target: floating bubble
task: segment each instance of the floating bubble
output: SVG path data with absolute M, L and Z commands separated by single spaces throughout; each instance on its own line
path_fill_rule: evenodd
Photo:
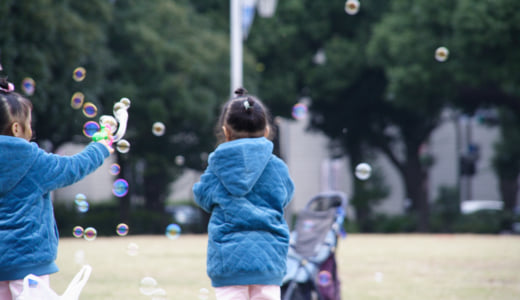
M 206 162 L 208 160 L 209 154 L 206 152 L 202 152 L 201 154 L 200 152 L 200 157 L 201 161 Z
M 93 121 L 88 121 L 84 124 L 83 129 L 83 134 L 87 137 L 91 138 L 94 134 L 100 130 L 100 126 L 97 122 Z
M 112 116 L 106 115 L 104 115 L 100 117 L 100 119 L 99 123 L 107 128 L 109 128 L 111 133 L 113 134 L 117 129 L 118 125 L 118 123 L 114 117 Z
M 25 94 L 29 96 L 33 95 L 35 90 L 35 82 L 32 78 L 28 77 L 27 77 L 22 80 L 22 89 Z
M 120 172 L 120 165 L 116 163 L 115 163 L 110 166 L 110 171 L 109 171 L 111 175 L 118 175 Z
M 443 62 L 447 60 L 449 55 L 449 50 L 445 47 L 440 47 L 436 49 L 435 54 L 435 59 L 440 62 Z
M 185 165 L 184 164 L 185 160 L 184 156 L 180 155 L 177 155 L 175 158 L 175 163 L 179 166 Z
M 88 241 L 92 241 L 96 239 L 97 235 L 97 231 L 96 229 L 92 227 L 89 227 L 84 230 L 84 234 L 83 237 Z
M 357 0 L 347 0 L 345 3 L 345 12 L 350 15 L 354 15 L 358 13 L 360 6 L 360 2 Z
M 80 92 L 75 92 L 71 98 L 71 107 L 74 109 L 78 109 L 82 107 L 84 102 L 84 98 L 85 98 L 84 94 Z
M 166 298 L 166 291 L 164 289 L 160 288 L 156 288 L 151 294 L 151 300 L 165 300 Z
M 128 192 L 128 182 L 124 179 L 118 179 L 114 181 L 112 190 L 113 194 L 117 197 L 121 197 L 125 196 Z
M 79 226 L 75 226 L 73 229 L 72 233 L 74 237 L 79 238 L 83 237 L 84 231 L 83 227 Z
M 78 193 L 77 195 L 76 193 L 75 200 L 76 201 L 85 201 L 87 199 L 86 195 L 82 194 L 83 193 Z
M 203 300 L 207 300 L 209 297 L 209 290 L 206 288 L 202 288 L 199 290 L 199 294 L 198 299 Z
M 86 102 L 83 106 L 83 113 L 86 117 L 91 118 L 95 117 L 97 115 L 97 111 L 98 111 L 97 107 L 94 103 L 90 102 Z
M 130 107 L 131 102 L 129 98 L 124 97 L 119 100 L 119 103 L 123 104 L 123 106 L 126 110 L 127 109 Z
M 323 287 L 328 286 L 332 283 L 332 276 L 330 272 L 324 270 L 324 271 L 319 272 L 318 275 L 317 281 L 318 285 Z
M 155 136 L 160 136 L 164 135 L 165 131 L 165 125 L 161 122 L 155 122 L 152 127 L 152 131 Z
M 381 272 L 375 272 L 374 276 L 374 280 L 379 283 L 383 281 L 383 273 Z
M 308 110 L 307 106 L 303 103 L 298 103 L 294 105 L 292 109 L 292 115 L 294 119 L 299 120 L 300 120 L 306 117 Z
M 84 213 L 88 212 L 89 208 L 89 203 L 86 201 L 77 201 L 76 203 L 76 207 L 79 213 Z
M 357 178 L 361 180 L 365 180 L 369 178 L 371 175 L 371 173 L 372 169 L 370 165 L 366 163 L 361 163 L 357 165 L 355 169 L 355 174 Z
M 89 208 L 89 204 L 86 199 L 87 199 L 85 195 L 80 193 L 75 196 L 75 205 L 78 211 L 82 213 L 83 213 L 87 212 Z
M 117 151 L 124 154 L 124 153 L 128 153 L 130 149 L 130 144 L 127 140 L 123 139 L 121 139 L 121 140 L 117 142 L 116 147 Z
M 168 238 L 173 240 L 178 238 L 179 237 L 181 232 L 181 228 L 179 225 L 175 224 L 169 224 L 166 229 L 166 235 Z
M 127 254 L 130 256 L 137 256 L 138 254 L 139 246 L 135 243 L 129 243 L 127 247 Z
M 316 224 L 315 223 L 313 220 L 304 220 L 302 224 L 302 230 L 306 232 L 309 232 L 314 230 Z
M 84 80 L 86 76 L 86 72 L 85 68 L 81 67 L 77 67 L 73 72 L 73 78 L 76 82 L 80 82 Z
M 139 289 L 142 295 L 151 296 L 157 288 L 157 282 L 154 278 L 150 277 L 147 276 L 147 277 L 142 278 L 140 282 L 140 287 Z
M 129 230 L 129 228 L 127 224 L 121 223 L 117 225 L 116 229 L 116 233 L 120 236 L 126 236 L 128 234 Z
M 85 257 L 85 252 L 82 250 L 77 250 L 75 253 L 74 258 L 75 262 L 80 265 L 84 265 Z

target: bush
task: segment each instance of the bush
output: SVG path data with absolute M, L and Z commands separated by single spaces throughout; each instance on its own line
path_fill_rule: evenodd
M 87 213 L 78 212 L 75 208 L 65 204 L 55 203 L 54 208 L 54 212 L 60 236 L 64 237 L 72 235 L 72 231 L 75 226 L 82 226 L 83 228 L 92 227 L 96 229 L 98 236 L 111 236 L 116 235 L 116 229 L 117 225 L 123 222 L 120 216 L 119 207 L 114 203 L 91 204 Z M 135 209 L 130 212 L 130 219 L 127 223 L 130 234 L 165 234 L 166 226 L 171 223 L 170 216 L 164 213 L 139 209 Z

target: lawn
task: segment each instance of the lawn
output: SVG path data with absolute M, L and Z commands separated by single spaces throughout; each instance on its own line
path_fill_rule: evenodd
M 455 300 L 459 299 L 478 300 L 520 299 L 520 236 L 464 235 L 374 235 L 352 234 L 340 240 L 337 255 L 343 300 L 383 299 L 388 300 Z M 51 276 L 51 285 L 60 295 L 84 263 L 92 266 L 92 273 L 80 299 L 96 300 L 133 299 L 216 299 L 205 271 L 206 235 L 182 235 L 174 241 L 162 236 L 129 236 L 122 237 L 99 237 L 92 241 L 72 238 L 61 238 L 57 262 L 61 272 Z M 152 277 L 158 285 L 151 288 L 165 291 L 165 297 L 158 292 L 155 296 L 145 295 L 140 292 L 142 278 Z

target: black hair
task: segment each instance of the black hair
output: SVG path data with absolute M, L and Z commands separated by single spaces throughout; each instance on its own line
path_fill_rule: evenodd
M 234 91 L 235 97 L 226 102 L 222 108 L 217 130 L 217 133 L 222 133 L 222 127 L 226 127 L 226 130 L 229 132 L 231 140 L 242 138 L 248 138 L 261 137 L 265 135 L 265 130 L 270 130 L 269 121 L 270 117 L 268 111 L 261 101 L 257 98 L 247 94 L 247 90 L 243 88 L 239 88 Z M 220 140 L 224 140 L 222 136 L 218 134 Z
M 6 135 L 11 136 L 13 135 L 11 127 L 14 122 L 19 122 L 25 132 L 25 125 L 27 120 L 30 116 L 33 107 L 31 102 L 29 100 L 17 93 L 12 91 L 12 85 L 8 82 L 6 77 L 0 79 L 0 135 Z

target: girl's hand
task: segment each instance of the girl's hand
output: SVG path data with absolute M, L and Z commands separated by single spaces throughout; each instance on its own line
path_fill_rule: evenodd
M 113 154 L 114 152 L 114 148 L 112 146 L 112 142 L 111 144 L 110 140 L 103 139 L 96 142 L 103 144 L 106 147 L 110 154 Z

